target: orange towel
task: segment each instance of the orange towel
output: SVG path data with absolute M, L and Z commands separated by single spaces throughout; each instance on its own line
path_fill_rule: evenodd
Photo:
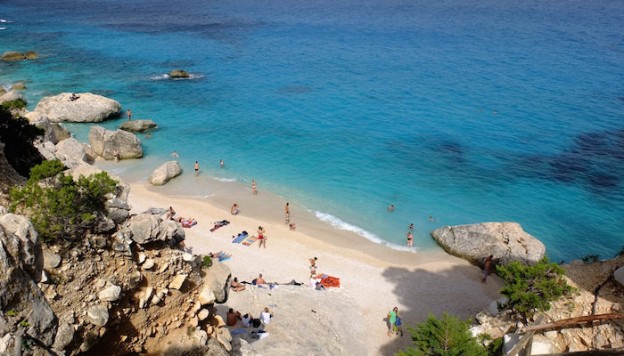
M 328 276 L 326 278 L 322 278 L 321 280 L 321 284 L 325 287 L 327 288 L 332 287 L 340 288 L 340 279 L 336 277 Z

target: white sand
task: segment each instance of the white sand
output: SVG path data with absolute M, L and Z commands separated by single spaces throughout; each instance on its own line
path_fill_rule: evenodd
M 438 316 L 445 311 L 466 319 L 487 307 L 497 298 L 501 283 L 496 277 L 491 277 L 486 284 L 480 283 L 480 270 L 464 260 L 448 255 L 442 251 L 408 252 L 395 250 L 369 241 L 350 232 L 336 230 L 291 202 L 291 221 L 297 222 L 297 231 L 290 231 L 284 221 L 284 199 L 261 192 L 254 197 L 248 188 L 230 184 L 229 188 L 218 188 L 210 197 L 200 198 L 165 195 L 166 188 L 150 186 L 142 182 L 131 183 L 129 201 L 133 213 L 139 213 L 151 207 L 174 207 L 178 215 L 197 218 L 199 224 L 187 230 L 186 246 L 195 254 L 222 251 L 232 254 L 233 258 L 225 263 L 240 280 L 250 281 L 261 272 L 267 281 L 283 283 L 293 280 L 307 284 L 309 279 L 309 257 L 318 256 L 318 271 L 340 278 L 342 287 L 337 290 L 317 291 L 304 287 L 281 286 L 273 291 L 251 287 L 241 293 L 231 293 L 228 302 L 219 308 L 222 313 L 229 307 L 258 316 L 263 306 L 271 304 L 275 317 L 267 329 L 270 333 L 269 337 L 251 344 L 259 354 L 283 355 L 292 354 L 292 345 L 297 345 L 299 354 L 351 354 L 355 351 L 371 355 L 389 355 L 410 344 L 408 332 L 403 338 L 388 335 L 384 319 L 389 310 L 397 306 L 405 324 L 412 325 L 425 319 L 430 312 Z M 249 247 L 231 243 L 232 236 L 244 230 L 255 235 L 258 226 L 264 226 L 268 237 L 267 248 L 259 248 L 258 241 Z M 213 222 L 228 219 L 230 224 L 210 233 Z M 234 217 L 228 210 L 233 201 L 241 206 L 241 213 Z

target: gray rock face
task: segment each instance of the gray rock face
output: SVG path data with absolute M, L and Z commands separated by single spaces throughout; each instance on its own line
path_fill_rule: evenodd
M 37 234 L 31 222 L 24 216 L 12 214 L 0 215 L 0 239 L 3 243 L 8 254 L 16 264 L 12 267 L 20 268 L 29 274 L 36 283 L 40 280 L 43 267 L 43 255 L 41 246 L 38 240 Z
M 61 256 L 55 253 L 49 251 L 45 251 L 43 252 L 44 260 L 44 267 L 47 269 L 51 269 L 55 268 L 59 266 L 62 260 Z
M 222 263 L 218 262 L 213 262 L 213 264 L 210 268 L 206 269 L 206 274 L 203 279 L 203 288 L 209 288 L 214 294 L 214 301 L 218 303 L 223 303 L 227 302 L 231 276 L 231 271 L 229 267 Z
M 8 214 L 0 217 L 0 287 L 0 309 L 4 311 L 12 310 L 18 314 L 12 318 L 7 315 L 0 315 L 0 336 L 4 336 L 8 331 L 18 326 L 21 320 L 28 323 L 24 326 L 27 334 L 47 346 L 52 346 L 57 327 L 57 319 L 40 289 L 33 280 L 33 276 L 40 280 L 43 263 L 43 259 L 40 246 L 36 242 L 36 234 L 29 221 L 21 216 Z
M 155 122 L 151 120 L 135 120 L 131 121 L 127 121 L 121 124 L 119 128 L 122 130 L 137 132 L 141 132 L 149 129 L 154 128 L 157 126 Z
M 131 239 L 139 244 L 144 244 L 155 241 L 161 241 L 166 242 L 171 241 L 178 242 L 184 239 L 185 234 L 181 227 L 176 223 L 170 220 L 163 221 L 160 217 L 150 214 L 139 214 L 134 216 L 128 221 L 127 226 L 131 233 Z
M 88 309 L 87 315 L 91 323 L 97 326 L 104 326 L 108 322 L 109 316 L 108 309 L 103 305 L 97 305 Z
M 446 252 L 466 259 L 472 263 L 479 265 L 490 254 L 502 264 L 507 264 L 512 261 L 521 261 L 532 265 L 537 262 L 545 255 L 545 246 L 537 239 L 523 231 L 522 227 L 518 223 L 508 222 L 491 222 L 470 225 L 446 226 L 435 230 L 430 234 Z
M 104 172 L 99 168 L 89 164 L 85 162 L 81 162 L 81 163 L 72 167 L 64 172 L 68 175 L 70 175 L 76 182 L 80 176 L 88 177 L 94 174 Z
M 110 302 L 117 301 L 120 297 L 121 291 L 121 287 L 112 284 L 107 287 L 98 293 L 98 298 L 102 301 Z
M 69 138 L 57 143 L 56 148 L 55 155 L 59 161 L 69 168 L 75 167 L 86 162 L 86 156 L 85 151 L 83 145 L 79 141 L 74 138 Z
M 113 117 L 119 116 L 121 111 L 121 106 L 117 101 L 101 96 L 89 93 L 84 93 L 76 94 L 80 97 L 76 100 L 71 100 L 71 93 L 63 93 L 58 95 L 44 98 L 37 104 L 35 111 L 45 114 L 51 122 L 100 122 Z
M 126 159 L 141 158 L 143 154 L 142 146 L 139 139 L 134 134 L 120 130 L 113 131 L 107 130 L 100 126 L 94 126 L 90 128 L 89 137 L 89 142 L 95 154 L 107 160 L 115 160 L 115 150 L 118 154 L 120 159 Z
M 149 180 L 152 185 L 163 185 L 173 178 L 181 174 L 183 170 L 177 161 L 168 161 L 159 167 L 150 174 Z

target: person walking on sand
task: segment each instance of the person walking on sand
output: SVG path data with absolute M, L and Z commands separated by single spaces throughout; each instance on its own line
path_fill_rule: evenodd
M 266 248 L 266 243 L 267 237 L 263 234 L 265 234 L 265 231 L 263 227 L 259 225 L 257 233 L 258 231 L 259 249 L 262 245 L 263 246 Z
M 482 273 L 482 278 L 481 282 L 484 283 L 486 283 L 487 276 L 491 273 L 492 263 L 493 255 L 490 255 L 485 259 L 484 263 L 484 267 Z
M 387 316 L 388 324 L 388 330 L 387 335 L 390 336 L 394 332 L 396 332 L 396 320 L 398 312 L 398 307 L 394 307 L 388 314 Z
M 398 312 L 397 311 L 396 322 L 395 320 L 396 334 L 398 335 L 400 332 L 400 336 L 403 337 L 402 321 L 400 316 Z
M 194 170 L 196 174 L 196 176 L 199 172 L 199 165 L 198 161 L 195 161 L 194 166 Z
M 252 179 L 252 183 L 251 187 L 252 189 L 252 193 L 253 195 L 257 195 L 257 188 L 256 183 L 254 179 Z
M 131 121 L 132 117 L 132 112 L 129 108 L 127 111 L 128 122 L 129 121 Z
M 290 220 L 289 207 L 289 203 L 287 202 L 285 206 L 285 223 L 288 224 Z
M 408 232 L 407 235 L 407 245 L 408 247 L 412 247 L 413 245 L 413 236 L 412 232 Z

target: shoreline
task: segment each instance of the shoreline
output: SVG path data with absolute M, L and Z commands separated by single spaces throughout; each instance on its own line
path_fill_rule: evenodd
M 268 282 L 286 283 L 292 280 L 307 284 L 309 280 L 308 258 L 317 257 L 317 272 L 341 278 L 341 288 L 318 292 L 304 286 L 292 288 L 284 286 L 280 289 L 270 291 L 250 286 L 243 292 L 231 293 L 227 304 L 215 306 L 223 316 L 228 308 L 256 314 L 266 305 L 272 305 L 276 316 L 269 329 L 276 337 L 253 344 L 257 351 L 281 355 L 291 354 L 292 350 L 281 352 L 281 342 L 299 343 L 304 350 L 309 351 L 291 331 L 294 325 L 299 325 L 305 335 L 323 335 L 329 325 L 331 331 L 341 343 L 339 354 L 349 355 L 349 350 L 365 350 L 367 354 L 382 355 L 392 354 L 411 344 L 411 337 L 388 337 L 384 318 L 391 308 L 397 305 L 406 326 L 411 326 L 426 319 L 429 314 L 439 315 L 445 311 L 463 318 L 473 317 L 477 312 L 487 309 L 498 297 L 502 282 L 494 275 L 484 284 L 480 283 L 481 270 L 466 261 L 440 251 L 411 252 L 395 250 L 362 238 L 353 232 L 338 230 L 319 220 L 313 214 L 298 212 L 298 205 L 291 203 L 292 220 L 297 222 L 297 231 L 291 231 L 283 220 L 284 206 L 269 194 L 252 195 L 249 188 L 232 192 L 225 190 L 207 198 L 171 194 L 163 187 L 153 187 L 145 180 L 125 181 L 130 186 L 129 203 L 133 213 L 140 213 L 151 207 L 167 208 L 171 205 L 179 216 L 197 218 L 198 224 L 186 230 L 185 246 L 194 254 L 204 255 L 210 252 L 223 251 L 231 255 L 233 259 L 222 262 L 230 267 L 233 277 L 238 277 L 240 281 L 250 281 L 261 272 Z M 267 248 L 259 248 L 257 242 L 249 246 L 232 243 L 232 236 L 244 230 L 254 235 L 259 224 L 265 228 L 268 237 Z M 229 207 L 231 199 L 240 199 L 241 214 L 230 215 Z M 326 319 L 326 324 L 315 323 L 305 316 L 311 309 L 316 317 Z M 231 223 L 211 233 L 214 221 L 227 220 Z M 308 217 L 317 220 L 317 225 L 304 223 Z M 360 327 L 350 327 L 356 317 Z

